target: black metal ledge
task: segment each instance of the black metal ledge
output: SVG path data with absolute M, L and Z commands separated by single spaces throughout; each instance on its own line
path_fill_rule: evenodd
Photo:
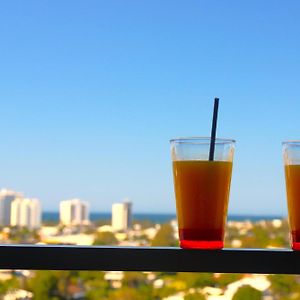
M 185 250 L 178 248 L 138 247 L 104 247 L 70 246 L 12 245 L 0 245 L 0 269 L 18 269 L 41 270 L 68 270 L 135 271 L 194 272 L 235 273 L 289 274 L 300 274 L 300 251 L 294 251 L 287 249 L 276 250 L 262 249 L 235 249 L 213 250 Z

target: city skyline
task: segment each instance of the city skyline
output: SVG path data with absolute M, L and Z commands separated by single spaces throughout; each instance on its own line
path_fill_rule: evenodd
M 15 191 L 7 188 L 0 188 L 0 222 L 7 224 L 11 224 L 11 210 L 14 204 L 18 206 L 20 202 L 26 204 L 26 202 L 39 202 L 40 219 L 39 223 L 46 220 L 42 219 L 43 214 L 53 213 L 57 215 L 61 224 L 68 225 L 87 225 L 91 222 L 90 215 L 92 214 L 104 217 L 104 215 L 111 215 L 112 221 L 115 219 L 115 227 L 119 227 L 124 229 L 131 227 L 133 215 L 138 216 L 140 215 L 146 218 L 152 215 L 166 215 L 176 217 L 176 211 L 172 212 L 157 212 L 159 213 L 152 212 L 134 211 L 132 209 L 134 202 L 127 198 L 123 198 L 113 202 L 108 210 L 99 210 L 91 209 L 90 202 L 87 200 L 82 200 L 78 198 L 74 198 L 66 200 L 59 200 L 58 205 L 54 210 L 41 209 L 43 201 L 36 198 L 28 198 L 24 197 L 24 192 Z M 243 214 L 244 213 L 233 214 L 229 213 L 228 215 L 229 219 L 233 217 L 238 219 L 245 220 L 248 218 L 258 221 L 261 217 L 266 219 L 286 217 L 285 215 L 279 214 L 257 214 L 253 213 Z M 6 197 L 8 201 L 3 207 L 3 202 L 1 200 Z M 13 211 L 17 211 L 15 207 Z M 62 211 L 68 211 L 65 213 Z
M 250 3 L 230 3 L 190 1 L 188 5 L 177 1 L 153 1 L 145 3 L 134 0 L 130 3 L 89 1 L 89 4 L 68 1 L 47 3 L 30 0 L 18 3 L 4 2 L 0 13 L 1 54 L 0 93 L 3 114 L 0 123 L 3 145 L 0 150 L 0 182 L 11 189 L 25 191 L 42 199 L 44 210 L 55 211 L 61 199 L 88 199 L 93 211 L 109 211 L 113 202 L 127 197 L 133 201 L 137 212 L 175 213 L 175 205 L 169 144 L 169 139 L 181 136 L 209 136 L 214 96 L 220 98 L 217 137 L 237 139 L 229 206 L 229 214 L 275 214 L 286 215 L 287 210 L 281 144 L 283 140 L 300 139 L 298 127 L 300 106 L 299 95 L 300 5 L 296 0 L 285 3 L 255 0 Z

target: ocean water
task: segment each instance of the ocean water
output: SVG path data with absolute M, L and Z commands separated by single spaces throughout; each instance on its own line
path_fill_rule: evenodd
M 175 214 L 168 214 L 164 213 L 160 214 L 152 213 L 133 213 L 133 220 L 140 221 L 147 220 L 151 222 L 160 224 L 168 222 L 177 218 Z M 266 220 L 281 219 L 285 216 L 275 215 L 229 215 L 228 218 L 229 221 L 244 221 L 248 220 L 254 222 L 262 220 Z M 90 221 L 111 221 L 111 213 L 99 213 L 92 212 L 90 215 Z M 59 212 L 44 212 L 42 215 L 43 222 L 59 222 Z

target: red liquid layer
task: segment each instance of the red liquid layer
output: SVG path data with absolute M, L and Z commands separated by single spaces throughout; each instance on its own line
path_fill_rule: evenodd
M 217 229 L 210 229 L 206 230 L 200 229 L 179 229 L 180 245 L 181 248 L 194 249 L 222 249 L 224 246 L 223 238 L 224 234 L 224 230 L 220 229 L 216 230 Z
M 225 246 L 224 245 L 223 241 L 196 241 L 184 240 L 180 240 L 180 247 L 184 249 L 221 249 Z M 299 244 L 299 251 L 300 249 L 300 242 Z
M 300 250 L 300 230 L 295 230 L 297 231 L 292 231 L 291 234 L 292 239 L 291 244 L 292 244 L 291 246 L 293 250 Z

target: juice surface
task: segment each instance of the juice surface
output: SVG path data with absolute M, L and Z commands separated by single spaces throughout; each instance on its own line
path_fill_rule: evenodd
M 196 161 L 183 160 L 173 162 L 173 173 L 174 177 L 176 201 L 180 240 L 203 240 L 212 241 L 223 240 L 224 234 L 224 228 L 226 220 L 229 194 L 232 168 L 232 162 L 216 161 Z
M 289 221 L 292 237 L 292 242 L 300 243 L 300 165 L 285 165 L 286 186 L 287 194 L 287 198 L 289 217 Z

